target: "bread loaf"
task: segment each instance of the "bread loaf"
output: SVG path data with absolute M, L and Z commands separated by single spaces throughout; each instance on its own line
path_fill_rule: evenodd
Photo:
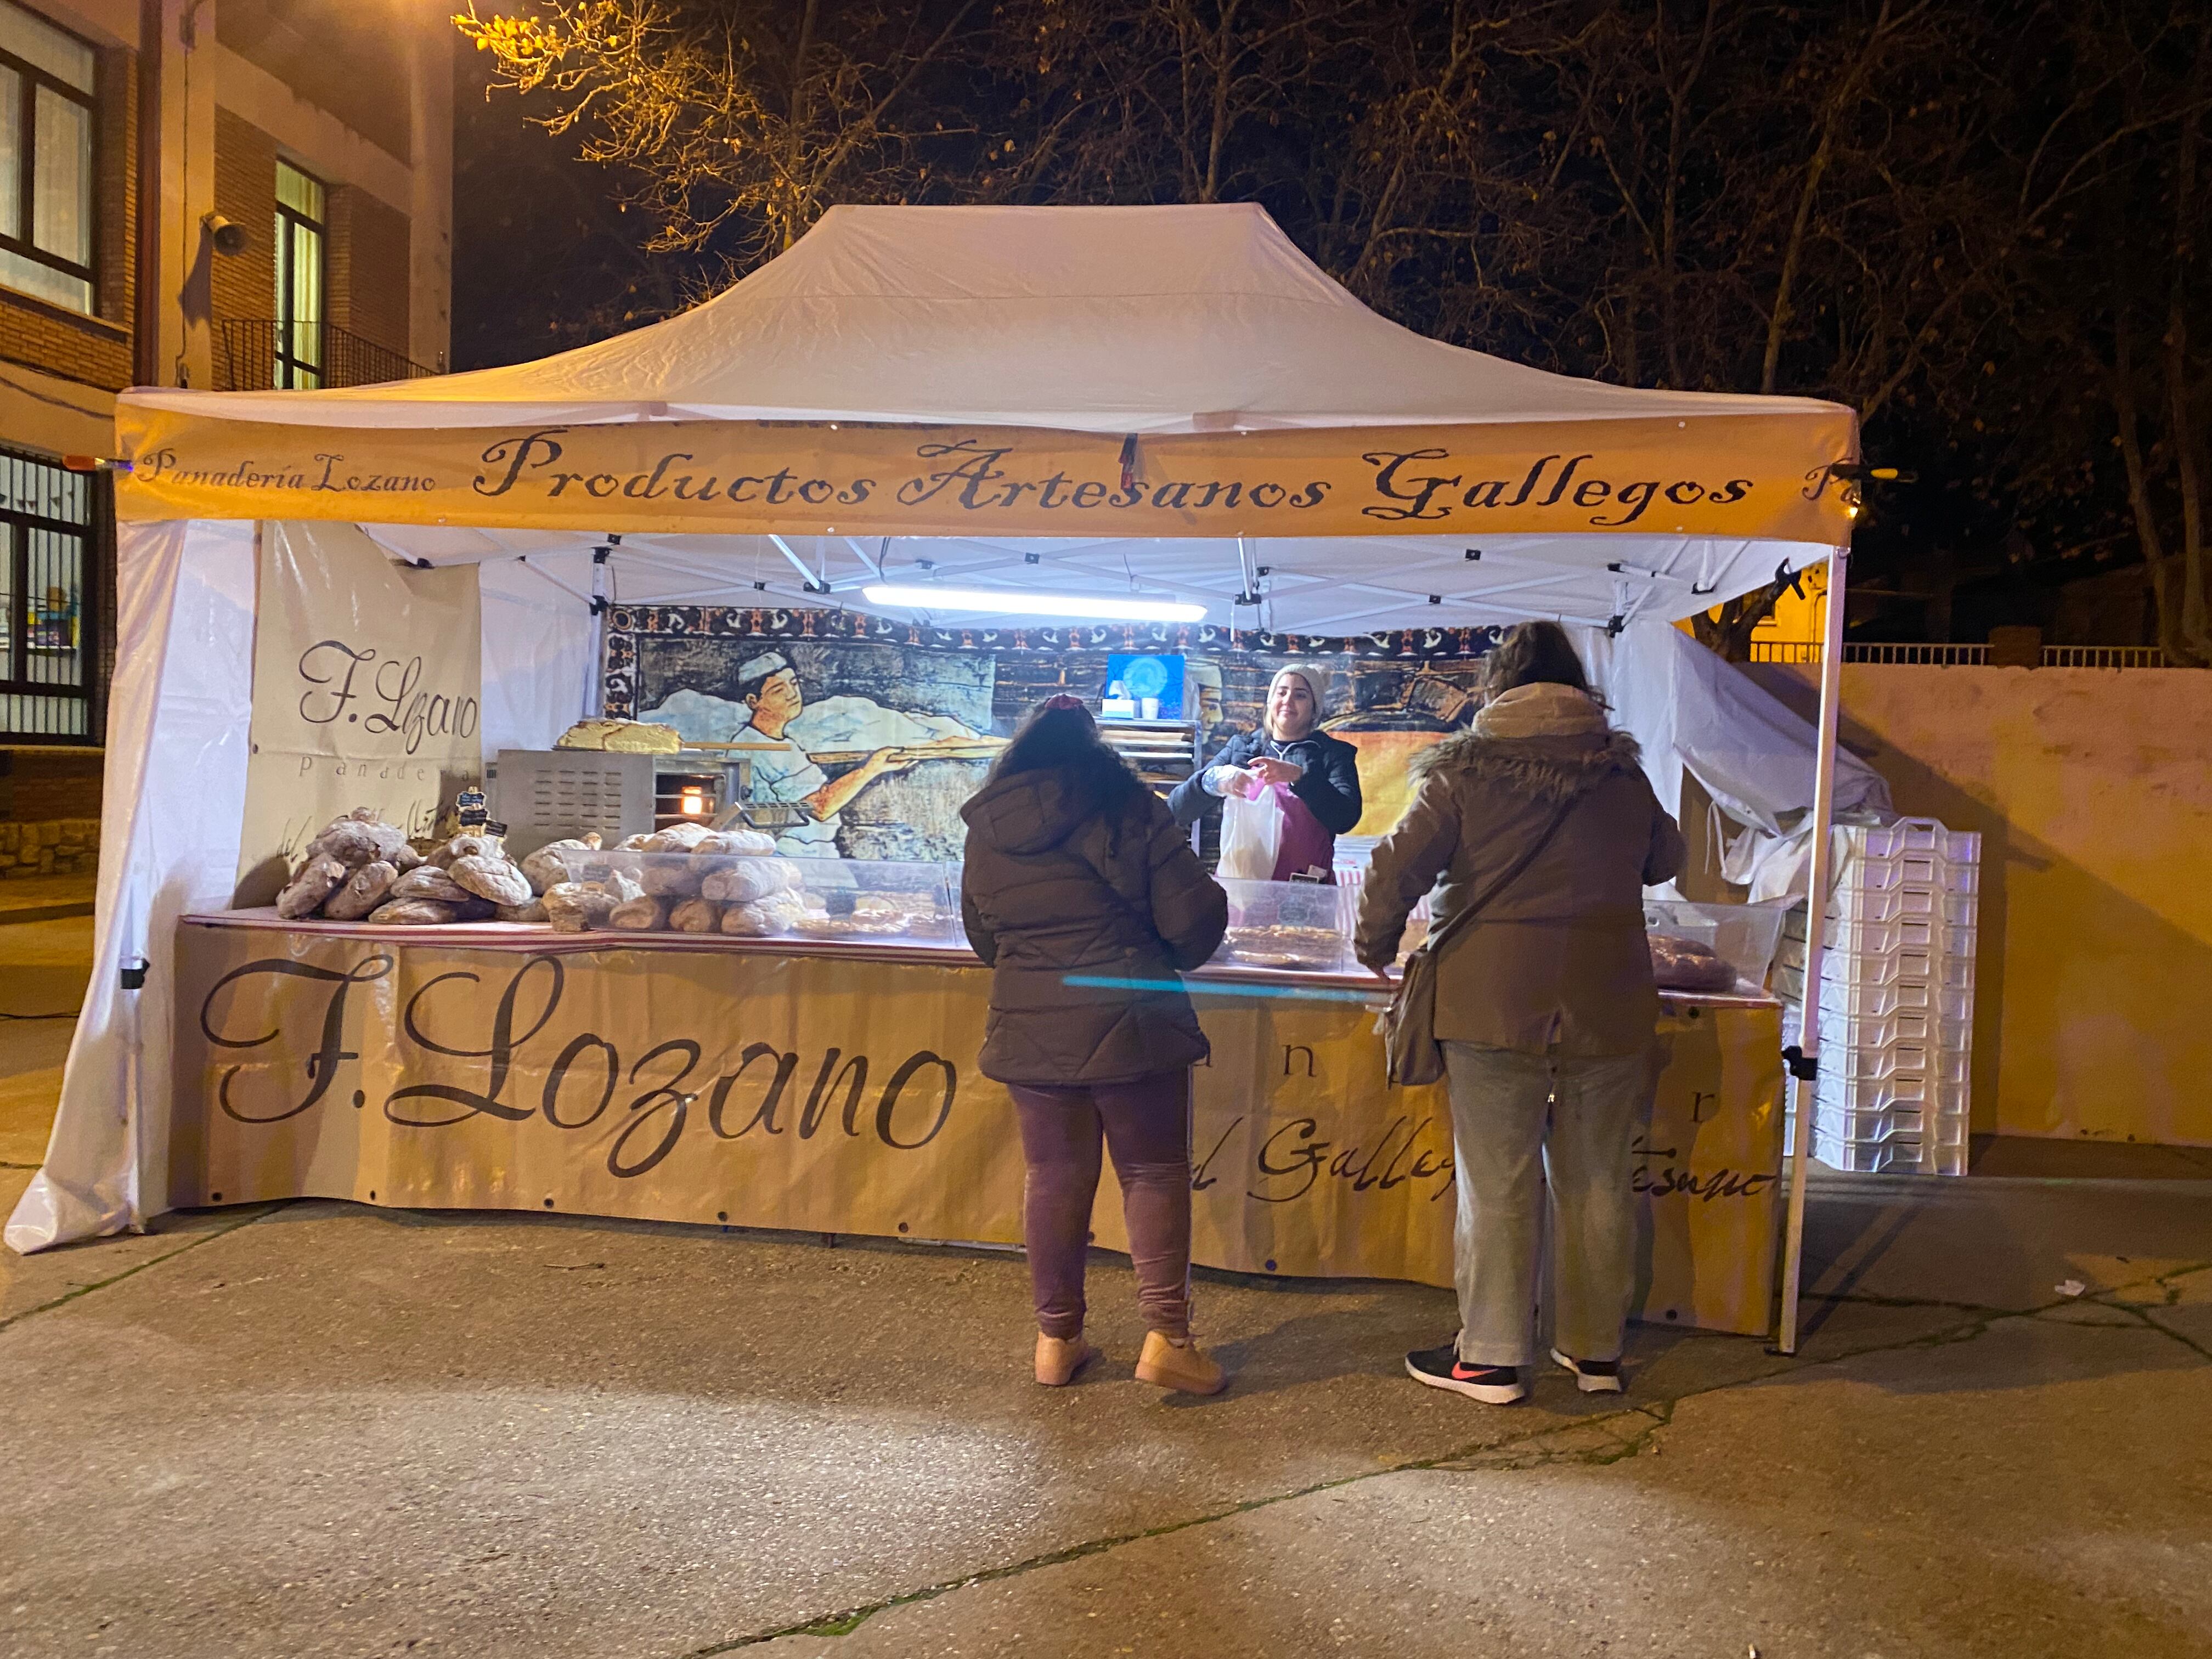
M 528 903 L 534 895 L 532 884 L 520 869 L 503 856 L 469 854 L 454 859 L 447 872 L 452 879 L 474 895 L 500 905 L 516 905 Z
M 563 883 L 550 887 L 542 898 L 548 921 L 556 931 L 579 933 L 607 927 L 608 918 L 618 901 L 598 884 Z
M 535 892 L 541 895 L 552 886 L 569 879 L 566 864 L 560 855 L 564 852 L 581 853 L 599 849 L 601 838 L 594 832 L 581 838 L 555 841 L 535 850 L 521 860 L 520 867 Z
M 362 867 L 325 900 L 323 913 L 333 920 L 350 921 L 361 919 L 382 904 L 398 872 L 392 863 L 379 859 Z
M 398 875 L 388 892 L 392 901 L 424 900 L 455 906 L 461 905 L 475 896 L 454 880 L 447 870 L 433 863 L 426 863 Z
M 721 914 L 720 907 L 702 898 L 690 898 L 676 906 L 669 914 L 668 925 L 674 931 L 690 933 L 711 933 L 719 931 Z
M 609 915 L 607 925 L 613 929 L 625 931 L 665 931 L 668 921 L 667 907 L 661 900 L 643 895 L 617 904 Z
M 1652 933 L 1648 938 L 1655 981 L 1659 988 L 1686 991 L 1726 992 L 1735 988 L 1735 978 L 1732 967 L 1704 943 L 1673 935 Z
M 373 925 L 428 926 L 449 924 L 463 920 L 460 907 L 424 899 L 403 899 L 386 903 L 369 914 L 367 919 Z
M 647 858 L 641 872 L 641 883 L 647 894 L 678 897 L 699 895 L 707 868 L 696 859 Z
M 280 918 L 296 921 L 312 915 L 349 876 L 348 866 L 334 857 L 321 855 L 311 857 L 278 896 L 276 907 Z
M 712 831 L 691 849 L 697 854 L 741 857 L 771 857 L 775 850 L 773 838 L 758 831 L 741 828 Z

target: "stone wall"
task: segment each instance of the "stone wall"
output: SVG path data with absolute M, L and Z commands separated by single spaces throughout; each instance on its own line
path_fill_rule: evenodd
M 0 878 L 18 878 L 49 874 L 91 873 L 97 870 L 100 821 L 91 818 L 68 818 L 35 822 L 0 823 Z

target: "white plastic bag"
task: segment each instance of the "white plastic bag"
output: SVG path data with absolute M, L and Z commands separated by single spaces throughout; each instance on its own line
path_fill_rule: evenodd
M 1224 797 L 1218 875 L 1224 878 L 1272 880 L 1280 847 L 1283 812 L 1272 787 L 1249 799 L 1233 792 Z

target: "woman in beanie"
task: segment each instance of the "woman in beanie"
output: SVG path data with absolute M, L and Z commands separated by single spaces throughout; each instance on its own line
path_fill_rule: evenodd
M 1283 827 L 1273 880 L 1315 874 L 1333 884 L 1334 839 L 1356 825 L 1364 811 L 1355 746 L 1318 729 L 1325 678 L 1319 668 L 1296 664 L 1279 670 L 1270 684 L 1262 726 L 1232 738 L 1200 769 L 1174 789 L 1168 800 L 1177 823 L 1188 828 L 1208 814 L 1219 814 L 1222 799 L 1232 793 L 1249 799 L 1272 790 L 1283 811 Z
M 1207 876 L 1162 802 L 1101 738 L 1090 714 L 1074 696 L 1054 696 L 1029 716 L 961 813 L 969 827 L 963 876 L 963 915 L 970 945 L 994 973 L 980 1070 L 1007 1085 L 1016 1105 L 1027 1168 L 1024 1225 L 1038 1323 L 1035 1378 L 1048 1387 L 1066 1384 L 1097 1352 L 1084 1339 L 1085 1259 L 1103 1142 L 1117 1173 L 1141 1312 L 1149 1328 L 1136 1375 L 1160 1387 L 1196 1394 L 1218 1393 L 1227 1379 L 1190 1335 L 1191 1067 L 1210 1052 L 1178 975 L 1208 960 L 1226 932 L 1226 896 Z

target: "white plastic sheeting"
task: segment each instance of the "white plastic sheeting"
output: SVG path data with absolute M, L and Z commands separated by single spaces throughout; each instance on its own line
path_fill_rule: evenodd
M 589 552 L 541 555 L 485 562 L 478 568 L 482 623 L 481 738 L 484 758 L 494 760 L 501 749 L 545 750 L 586 712 L 598 667 L 588 604 L 592 569 Z
M 118 531 L 118 668 L 111 693 L 93 974 L 70 1054 L 47 1157 L 5 1228 L 5 1243 L 21 1253 L 137 1227 L 166 1210 L 174 927 L 180 915 L 229 906 L 245 809 L 256 591 L 256 525 L 196 521 L 123 525 Z M 511 559 L 483 568 L 483 734 L 487 754 L 503 747 L 544 748 L 580 715 L 591 671 L 588 605 Z M 589 556 L 553 559 L 561 582 L 589 584 Z M 142 961 L 149 966 L 143 989 L 122 989 L 124 968 Z
M 1733 842 L 1723 874 L 1750 887 L 1753 901 L 1802 894 L 1816 774 L 1817 728 L 1741 672 L 1674 627 L 1629 629 L 1611 641 L 1593 641 L 1585 652 L 1597 664 L 1617 721 L 1638 738 L 1661 803 L 1680 817 L 1684 771 L 1695 777 L 1720 811 L 1747 832 Z M 1892 811 L 1887 781 L 1856 757 L 1839 748 L 1835 761 L 1835 812 Z
M 222 394 L 143 387 L 124 394 L 125 404 L 247 420 L 382 428 L 696 418 L 973 422 L 1135 434 L 1245 429 L 1839 412 L 1820 400 L 1630 388 L 1560 376 L 1425 337 L 1373 313 L 1312 263 L 1256 204 L 1090 207 L 834 205 L 795 246 L 708 302 L 662 322 L 531 363 L 362 388 Z
M 121 526 L 118 532 L 116 671 L 110 695 L 93 969 L 71 1048 L 47 1157 L 5 1227 L 5 1243 L 21 1253 L 136 1226 L 167 1208 L 173 937 L 179 915 L 229 904 L 245 805 L 256 580 L 254 525 L 194 521 Z M 123 989 L 124 969 L 148 963 L 143 989 Z

